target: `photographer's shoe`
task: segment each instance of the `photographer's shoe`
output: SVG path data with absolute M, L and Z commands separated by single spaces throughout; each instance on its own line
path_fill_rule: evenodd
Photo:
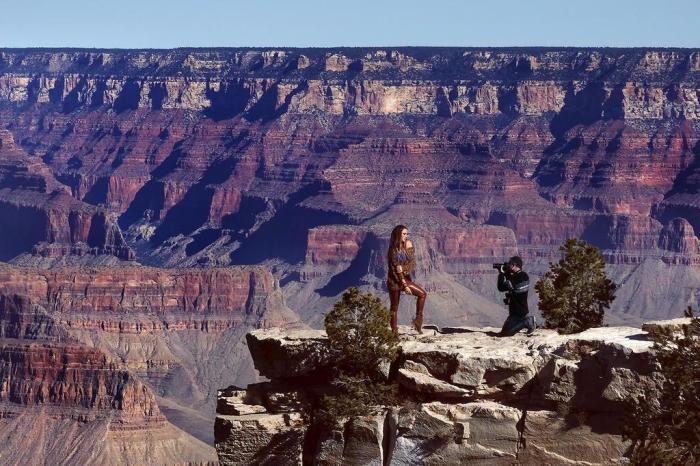
M 534 332 L 537 327 L 534 316 L 532 316 L 528 318 L 528 328 L 526 334 L 526 335 L 531 336 Z

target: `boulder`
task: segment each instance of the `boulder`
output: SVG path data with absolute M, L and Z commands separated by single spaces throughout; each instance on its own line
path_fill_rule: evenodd
M 285 330 L 277 328 L 266 330 L 257 330 L 249 332 L 245 337 L 256 369 L 264 376 L 272 379 L 297 377 L 310 374 L 324 367 L 329 361 L 328 352 L 325 342 L 327 338 L 325 331 L 313 330 Z
M 215 422 L 215 437 L 216 447 L 220 463 L 228 465 L 275 464 L 301 464 L 305 429 L 300 414 L 275 414 L 261 413 L 235 416 L 217 415 Z
M 343 451 L 343 460 L 341 464 L 351 466 L 382 466 L 384 463 L 383 439 L 384 441 L 384 421 L 386 414 L 383 409 L 379 412 L 368 416 L 351 418 L 346 423 L 344 428 L 345 440 Z
M 472 395 L 474 392 L 440 380 L 431 375 L 425 366 L 419 363 L 408 360 L 404 364 L 398 371 L 398 378 L 399 384 L 409 390 L 439 398 L 458 398 Z
M 650 337 L 665 335 L 681 334 L 687 329 L 691 322 L 691 318 L 678 318 L 669 320 L 646 322 L 642 324 L 642 330 L 648 333 Z
M 534 410 L 527 412 L 523 419 L 523 441 L 518 453 L 518 459 L 521 464 L 541 465 L 546 464 L 568 464 L 575 465 L 608 464 L 620 463 L 614 459 L 621 459 L 630 443 L 623 441 L 620 435 L 612 433 L 606 416 L 598 415 L 588 418 L 585 423 L 575 419 L 566 420 L 558 413 L 550 411 Z
M 531 337 L 522 334 L 502 339 L 491 329 L 466 328 L 401 335 L 399 358 L 386 373 L 400 384 L 404 403 L 400 406 L 373 406 L 369 415 L 346 419 L 334 429 L 302 425 L 299 413 L 304 399 L 328 392 L 323 378 L 313 376 L 329 365 L 325 334 L 319 331 L 261 330 L 249 333 L 248 340 L 256 366 L 262 374 L 276 379 L 249 386 L 245 392 L 235 387 L 220 391 L 217 443 L 222 464 L 255 464 L 273 460 L 281 464 L 296 464 L 304 444 L 306 460 L 323 465 L 369 464 L 426 465 L 463 464 L 505 465 L 518 464 L 614 464 L 624 462 L 628 444 L 621 439 L 625 403 L 640 396 L 648 396 L 658 390 L 662 382 L 647 332 L 631 327 L 601 327 L 568 336 L 544 328 Z M 230 459 L 235 451 L 242 452 L 234 462 Z
M 528 381 L 532 379 L 543 364 L 543 358 L 535 348 L 536 340 L 517 335 L 507 340 L 495 336 L 490 332 L 467 331 L 463 333 L 454 332 L 436 337 L 424 337 L 402 342 L 401 347 L 403 356 L 408 360 L 419 363 L 429 369 L 431 375 L 447 383 L 481 395 L 500 393 L 512 396 L 518 393 Z M 553 332 L 547 332 L 547 335 L 559 341 L 560 337 Z
M 488 401 L 450 405 L 436 402 L 423 404 L 415 408 L 404 408 L 399 412 L 398 433 L 391 455 L 391 464 L 483 464 L 510 465 L 516 460 L 518 433 L 516 426 L 522 415 L 519 410 Z

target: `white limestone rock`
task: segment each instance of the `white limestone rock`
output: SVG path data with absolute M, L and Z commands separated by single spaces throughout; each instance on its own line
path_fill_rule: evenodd
M 656 335 L 663 335 L 682 334 L 683 331 L 687 329 L 691 322 L 691 318 L 678 318 L 667 320 L 646 322 L 642 324 L 642 330 L 648 333 L 652 337 Z
M 305 429 L 300 414 L 250 414 L 237 416 L 218 415 L 215 420 L 215 428 L 216 448 L 221 464 L 239 466 L 257 464 L 283 464 L 288 465 L 301 464 Z
M 326 345 L 327 337 L 325 331 L 315 330 L 287 330 L 276 328 L 272 329 L 250 331 L 245 337 L 256 368 L 263 376 L 274 379 L 296 377 L 309 374 L 321 368 L 329 363 L 328 351 Z
M 460 398 L 472 395 L 474 392 L 440 380 L 432 376 L 424 365 L 413 361 L 407 360 L 398 372 L 398 380 L 400 385 L 414 392 L 431 395 L 440 398 Z

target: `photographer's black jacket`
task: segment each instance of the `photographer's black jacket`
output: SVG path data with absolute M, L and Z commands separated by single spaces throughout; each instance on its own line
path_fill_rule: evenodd
M 506 292 L 506 296 L 509 301 L 509 315 L 525 316 L 529 312 L 527 299 L 528 295 L 529 281 L 529 275 L 522 270 L 515 273 L 499 273 L 497 286 L 499 291 Z

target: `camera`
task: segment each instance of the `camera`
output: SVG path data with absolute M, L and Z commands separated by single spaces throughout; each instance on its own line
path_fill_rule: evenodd
M 492 268 L 497 270 L 502 273 L 505 273 L 508 268 L 509 263 L 493 263 L 492 266 Z

